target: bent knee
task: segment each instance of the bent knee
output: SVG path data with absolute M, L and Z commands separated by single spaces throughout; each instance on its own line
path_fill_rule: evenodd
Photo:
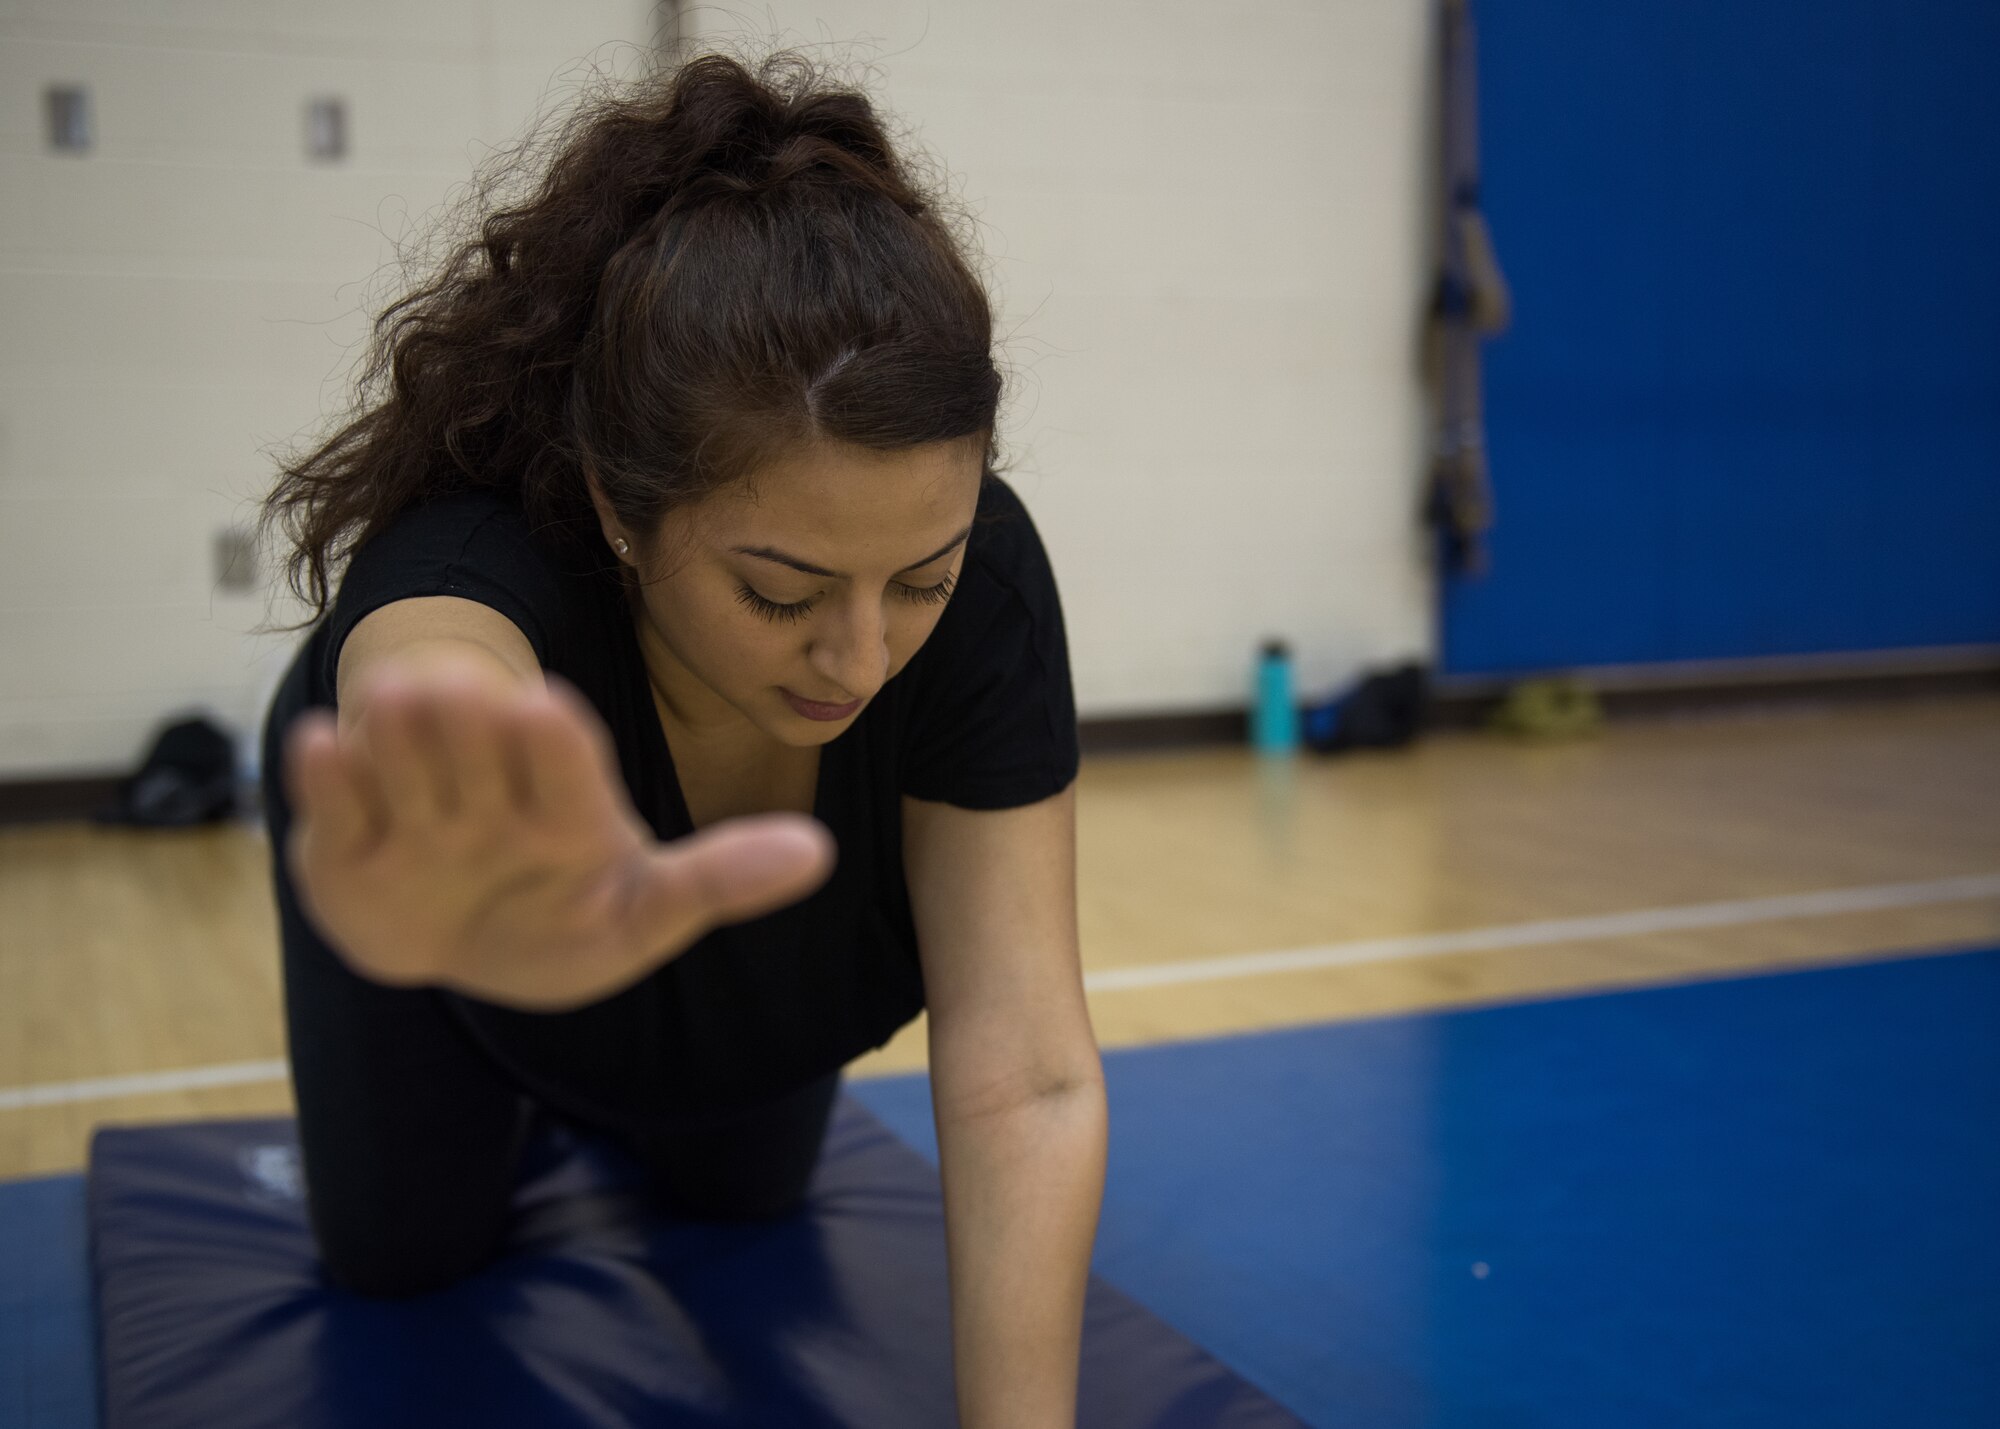
M 321 1237 L 319 1245 L 321 1271 L 326 1281 L 344 1291 L 372 1298 L 406 1299 L 447 1288 L 483 1268 L 493 1260 L 493 1248 L 463 1245 L 378 1242 L 362 1245 L 330 1245 Z
M 694 1184 L 678 1179 L 671 1182 L 655 1182 L 656 1191 L 672 1213 L 691 1219 L 731 1222 L 751 1222 L 778 1219 L 799 1210 L 805 1199 L 808 1179 L 803 1177 L 752 1186 L 713 1182 Z

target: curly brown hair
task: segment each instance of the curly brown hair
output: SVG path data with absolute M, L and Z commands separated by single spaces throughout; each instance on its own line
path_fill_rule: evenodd
M 717 54 L 655 65 L 643 78 L 590 95 L 565 117 L 551 144 L 521 144 L 472 190 L 467 230 L 428 280 L 387 307 L 374 322 L 351 416 L 304 457 L 286 462 L 263 504 L 258 529 L 283 528 L 288 585 L 318 620 L 330 603 L 329 571 L 410 505 L 458 488 L 487 487 L 516 492 L 535 527 L 602 566 L 586 475 L 629 529 L 652 533 L 669 511 L 748 474 L 789 447 L 824 438 L 884 451 L 983 436 L 989 457 L 1002 380 L 994 361 L 991 305 L 942 196 L 897 152 L 868 97 L 792 51 L 749 64 Z M 531 165 L 529 198 L 488 212 L 492 196 Z

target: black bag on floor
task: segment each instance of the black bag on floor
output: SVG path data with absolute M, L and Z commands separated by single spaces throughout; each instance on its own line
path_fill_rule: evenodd
M 138 772 L 122 782 L 112 802 L 96 814 L 96 823 L 153 827 L 179 827 L 224 820 L 237 812 L 239 798 L 235 743 L 229 734 L 206 718 L 197 717 L 175 723 L 161 730 Z
M 1430 715 L 1430 692 L 1427 667 L 1419 662 L 1412 662 L 1369 674 L 1344 696 L 1307 709 L 1303 723 L 1306 744 L 1315 751 L 1329 753 L 1356 747 L 1395 747 L 1409 744 L 1428 726 Z

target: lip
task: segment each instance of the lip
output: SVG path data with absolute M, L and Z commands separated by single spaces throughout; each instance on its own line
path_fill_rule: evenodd
M 800 716 L 819 721 L 835 721 L 847 718 L 860 709 L 864 701 L 858 699 L 845 704 L 830 704 L 806 700 L 798 696 L 785 687 L 778 687 L 788 703 Z

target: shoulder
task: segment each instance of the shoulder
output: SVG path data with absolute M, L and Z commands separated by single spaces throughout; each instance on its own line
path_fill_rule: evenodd
M 492 489 L 463 489 L 437 495 L 405 506 L 360 541 L 346 567 L 325 623 L 324 653 L 330 668 L 346 635 L 367 613 L 398 600 L 426 595 L 452 595 L 479 601 L 501 612 L 523 631 L 543 665 L 551 665 L 575 604 L 577 585 L 582 576 L 554 545 L 536 532 L 517 496 Z
M 905 716 L 902 793 L 922 799 L 984 810 L 1029 803 L 1058 791 L 1074 777 L 1077 759 L 1074 707 L 1065 628 L 1053 572 L 1039 533 L 1018 494 L 1003 479 L 988 477 L 959 581 L 936 627 L 900 677 Z
M 974 638 L 997 622 L 1061 625 L 1061 616 L 1053 568 L 1037 526 L 1017 491 L 1000 476 L 989 474 L 982 486 L 975 519 L 956 591 L 932 639 L 942 637 L 945 643 Z
M 479 542 L 488 546 L 523 544 L 528 533 L 527 517 L 516 498 L 495 489 L 475 488 L 442 493 L 408 503 L 358 541 L 345 580 L 365 579 L 374 569 L 416 562 L 451 562 L 465 558 Z M 536 552 L 524 544 L 520 554 L 532 558 Z
M 1043 658 L 1066 658 L 1062 613 L 1053 570 L 1039 532 L 1019 494 L 1003 478 L 989 474 L 982 486 L 975 519 L 955 589 L 936 627 L 910 664 L 911 684 L 926 685 L 938 680 L 961 680 L 975 669 L 1004 662 L 1027 646 Z
M 972 533 L 968 541 L 968 564 L 976 564 L 989 576 L 1007 586 L 1038 582 L 1050 572 L 1048 557 L 1039 532 L 1024 502 L 1014 488 L 997 474 L 989 473 L 982 484 Z

